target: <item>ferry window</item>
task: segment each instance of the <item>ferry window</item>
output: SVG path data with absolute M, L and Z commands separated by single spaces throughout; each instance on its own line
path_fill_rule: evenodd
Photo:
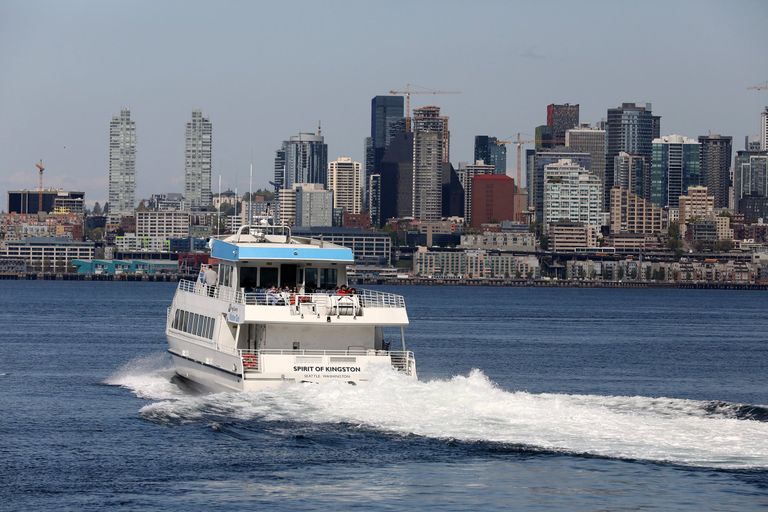
M 175 312 L 174 319 L 172 325 L 173 328 L 178 329 L 179 324 L 181 315 L 181 310 L 177 309 Z
M 209 338 L 213 339 L 214 333 L 215 319 L 211 318 L 208 332 L 208 338 Z
M 324 289 L 332 289 L 336 288 L 337 284 L 337 270 L 335 269 L 325 268 L 327 269 L 320 269 L 320 279 L 319 288 Z
M 232 266 L 228 265 L 220 265 L 219 270 L 219 284 L 223 286 L 231 286 L 232 270 Z
M 254 289 L 258 287 L 258 267 L 241 267 L 239 272 L 240 276 L 240 283 L 239 287 L 247 290 Z
M 305 268 L 305 286 L 308 290 L 316 288 L 318 284 L 318 280 L 317 275 L 318 273 L 316 268 Z
M 199 328 L 200 316 L 197 314 L 193 314 L 193 319 L 191 333 L 197 335 L 199 335 Z
M 260 286 L 263 288 L 269 288 L 273 286 L 278 286 L 278 269 L 269 267 L 262 267 L 260 274 Z
M 187 312 L 183 310 L 182 309 L 181 313 L 179 325 L 177 327 L 178 330 L 184 331 L 186 330 L 186 326 Z
M 186 319 L 186 324 L 183 330 L 187 332 L 192 332 L 193 316 L 195 316 L 191 313 L 187 312 Z

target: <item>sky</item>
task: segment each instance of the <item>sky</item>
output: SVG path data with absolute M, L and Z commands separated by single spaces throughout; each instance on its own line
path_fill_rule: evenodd
M 342 155 L 363 162 L 364 138 L 370 134 L 370 99 L 412 84 L 434 89 L 462 91 L 460 95 L 412 95 L 412 107 L 437 104 L 450 119 L 451 162 L 472 161 L 474 136 L 481 133 L 510 139 L 518 132 L 530 136 L 536 125 L 545 124 L 547 103 L 580 103 L 582 122 L 595 122 L 606 116 L 606 110 L 623 102 L 652 102 L 654 113 L 662 115 L 661 135 L 676 133 L 693 137 L 711 132 L 734 136 L 734 149 L 743 149 L 745 135 L 759 133 L 759 113 L 768 102 L 768 91 L 746 90 L 768 79 L 768 3 L 762 0 L 724 1 L 481 1 L 426 0 L 258 2 L 254 1 L 84 0 L 0 0 L 0 177 L 1 209 L 7 209 L 7 190 L 37 187 L 36 161 L 45 161 L 45 187 L 85 191 L 88 204 L 108 197 L 108 121 L 127 105 L 137 126 L 137 198 L 183 190 L 185 124 L 197 108 L 213 122 L 213 188 L 216 192 L 220 174 L 223 187 L 247 191 L 250 162 L 254 167 L 254 188 L 266 187 L 272 177 L 274 153 L 283 140 L 300 132 L 315 131 L 321 121 L 330 160 Z M 515 149 L 508 147 L 508 173 L 514 174 Z

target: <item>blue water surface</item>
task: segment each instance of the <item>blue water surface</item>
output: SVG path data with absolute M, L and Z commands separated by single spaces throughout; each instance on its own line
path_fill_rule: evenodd
M 653 461 L 574 453 L 483 439 L 463 440 L 424 435 L 391 430 L 355 421 L 310 421 L 303 415 L 236 414 L 224 404 L 207 403 L 190 412 L 170 404 L 163 414 L 145 412 L 169 399 L 141 388 L 142 372 L 135 375 L 139 387 L 112 385 L 114 375 L 141 360 L 165 368 L 164 318 L 176 285 L 168 283 L 0 281 L 0 510 L 405 510 L 756 510 L 768 506 L 768 469 L 764 467 L 733 469 L 694 467 L 657 457 Z M 416 354 L 421 380 L 449 379 L 478 369 L 501 390 L 562 395 L 665 397 L 697 401 L 704 411 L 756 423 L 767 422 L 768 296 L 764 292 L 660 289 L 552 289 L 413 286 L 379 288 L 405 295 L 411 321 L 407 340 Z M 146 370 L 148 380 L 161 381 L 165 373 Z

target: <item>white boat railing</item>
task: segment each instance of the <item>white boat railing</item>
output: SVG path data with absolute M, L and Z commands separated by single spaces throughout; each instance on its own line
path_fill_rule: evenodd
M 404 296 L 376 290 L 361 289 L 352 294 L 341 295 L 334 291 L 301 294 L 281 291 L 274 292 L 268 291 L 244 292 L 226 287 L 206 285 L 200 282 L 185 280 L 179 280 L 178 290 L 214 298 L 225 301 L 249 305 L 276 306 L 293 306 L 298 310 L 300 305 L 309 304 L 334 308 L 340 304 L 344 307 L 344 299 L 351 298 L 355 308 L 405 308 Z
M 324 357 L 354 357 L 359 356 L 372 357 L 389 357 L 392 366 L 399 371 L 411 375 L 415 367 L 415 359 L 412 351 L 394 351 L 357 348 L 352 348 L 345 350 L 322 350 L 302 349 L 296 350 L 284 349 L 263 349 L 259 350 L 245 349 L 238 349 L 242 361 L 244 373 L 263 373 L 265 364 L 264 356 L 275 355 L 307 356 Z M 332 359 L 329 363 L 333 363 Z

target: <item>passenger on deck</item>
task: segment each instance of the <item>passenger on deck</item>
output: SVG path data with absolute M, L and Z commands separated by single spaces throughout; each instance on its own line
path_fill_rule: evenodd
M 349 295 L 349 290 L 346 285 L 340 285 L 342 286 L 338 289 L 337 294 L 338 295 L 342 296 Z

